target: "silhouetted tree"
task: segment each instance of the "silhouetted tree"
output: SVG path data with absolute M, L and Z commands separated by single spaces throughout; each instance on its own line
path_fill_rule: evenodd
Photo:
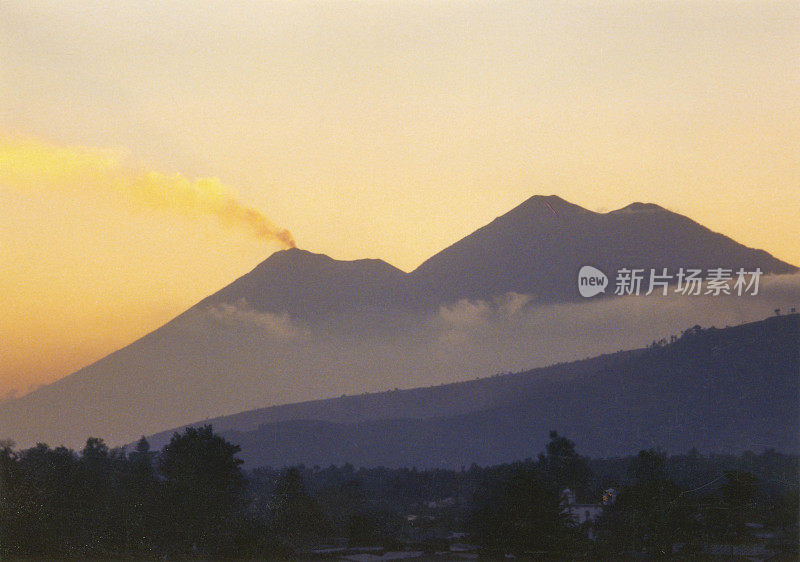
M 307 493 L 301 470 L 297 467 L 291 467 L 284 472 L 279 479 L 272 497 L 272 507 L 271 522 L 278 537 L 293 548 L 297 548 L 304 544 L 310 544 L 324 536 L 328 532 L 329 526 L 324 514 L 317 502 Z
M 534 466 L 527 464 L 513 467 L 498 494 L 491 493 L 478 501 L 478 506 L 472 514 L 470 522 L 471 538 L 487 552 L 496 555 L 511 553 L 518 555 L 548 555 L 552 557 L 567 555 L 576 547 L 578 536 L 571 519 L 565 511 L 559 488 L 555 484 L 542 481 L 541 474 Z
M 620 491 L 614 505 L 608 508 L 598 524 L 598 551 L 607 556 L 618 556 L 621 552 L 645 553 L 651 558 L 672 556 L 674 543 L 687 545 L 686 550 L 692 549 L 699 539 L 699 529 L 694 515 L 695 511 L 688 496 L 679 487 L 666 477 L 664 467 L 666 456 L 662 451 L 642 450 L 629 466 L 629 474 L 634 483 Z
M 75 486 L 81 497 L 81 508 L 77 513 L 80 518 L 71 522 L 82 530 L 82 540 L 86 554 L 103 555 L 114 552 L 124 547 L 124 539 L 122 514 L 119 509 L 116 501 L 121 483 L 120 478 L 124 460 L 119 451 L 111 452 L 101 438 L 89 438 L 81 452 L 78 461 L 78 474 Z
M 43 443 L 20 453 L 16 465 L 20 475 L 20 481 L 15 494 L 15 505 L 16 515 L 13 534 L 18 554 L 37 557 L 68 556 L 89 556 L 91 546 L 87 540 L 86 531 L 81 527 L 85 517 L 86 488 L 82 483 L 83 476 L 76 454 L 63 447 L 52 449 Z
M 15 518 L 14 513 L 17 498 L 15 493 L 19 485 L 19 477 L 16 462 L 16 454 L 13 450 L 14 441 L 0 440 L 0 559 L 6 559 L 15 553 L 13 539 Z
M 143 436 L 137 443 L 135 449 L 128 456 L 128 462 L 123 476 L 120 503 L 123 519 L 125 551 L 142 555 L 152 554 L 155 546 L 155 538 L 163 525 L 160 519 L 161 511 L 159 507 L 159 492 L 160 484 L 157 478 L 154 465 L 156 454 L 150 451 L 150 445 Z
M 726 482 L 719 488 L 719 493 L 706 513 L 708 524 L 714 538 L 718 541 L 729 544 L 739 544 L 747 542 L 752 538 L 749 530 L 746 524 L 755 512 L 755 501 L 758 488 L 757 484 L 758 480 L 750 473 L 736 470 L 725 471 Z
M 546 448 L 546 454 L 539 454 L 538 464 L 544 478 L 550 482 L 560 491 L 569 488 L 581 495 L 585 494 L 592 475 L 587 460 L 576 453 L 575 444 L 570 440 L 560 435 L 555 431 L 550 431 L 550 440 Z
M 214 553 L 228 540 L 224 524 L 241 501 L 245 480 L 240 468 L 243 461 L 235 456 L 241 449 L 214 433 L 210 424 L 199 428 L 188 427 L 182 435 L 175 433 L 158 458 L 158 470 L 164 479 L 163 484 L 167 529 L 166 540 L 168 545 L 182 551 L 195 551 L 205 553 Z

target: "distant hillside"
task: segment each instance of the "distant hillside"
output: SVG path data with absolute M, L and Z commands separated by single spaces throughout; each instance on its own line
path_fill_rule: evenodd
M 538 383 L 553 383 L 566 382 L 580 375 L 591 375 L 611 363 L 617 363 L 626 358 L 642 354 L 645 350 L 634 350 L 615 353 L 584 360 L 560 364 L 524 372 L 498 375 L 491 377 L 437 386 L 369 393 L 261 408 L 232 415 L 208 419 L 201 423 L 211 423 L 217 431 L 236 431 L 245 432 L 256 429 L 263 425 L 293 420 L 311 420 L 338 423 L 354 423 L 373 420 L 389 420 L 409 418 L 422 419 L 469 413 L 488 409 L 512 402 L 531 390 L 531 377 L 535 377 Z M 164 445 L 175 431 L 170 429 L 150 437 L 155 445 Z
M 792 314 L 725 329 L 690 330 L 672 344 L 520 373 L 437 387 L 350 397 L 265 409 L 210 421 L 225 437 L 243 447 L 243 457 L 250 466 L 266 465 L 351 463 L 366 466 L 456 467 L 473 463 L 489 464 L 533 456 L 551 428 L 576 440 L 580 452 L 598 457 L 632 454 L 643 448 L 658 447 L 677 452 L 695 447 L 704 452 L 736 452 L 772 448 L 794 453 L 800 452 L 800 316 Z M 161 444 L 169 433 L 153 436 L 154 443 Z

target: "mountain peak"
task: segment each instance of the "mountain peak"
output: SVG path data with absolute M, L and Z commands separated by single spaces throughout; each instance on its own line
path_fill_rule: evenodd
M 423 262 L 411 275 L 435 302 L 454 302 L 460 299 L 481 299 L 510 292 L 532 295 L 538 302 L 560 302 L 581 299 L 575 284 L 576 274 L 584 264 L 593 264 L 605 271 L 616 271 L 624 267 L 649 268 L 665 267 L 672 271 L 682 267 L 705 269 L 715 267 L 759 269 L 766 273 L 782 273 L 796 271 L 795 267 L 774 258 L 765 252 L 750 249 L 683 216 L 651 203 L 636 202 L 609 213 L 592 212 L 556 196 L 535 195 L 505 214 Z
M 565 200 L 557 195 L 533 195 L 508 213 L 523 214 L 541 214 L 559 216 L 563 214 L 588 214 L 594 213 L 580 206 Z
M 651 203 L 634 202 L 624 207 L 611 212 L 610 214 L 638 213 L 670 212 L 657 204 Z
M 560 302 L 581 299 L 574 281 L 577 270 L 584 264 L 594 264 L 605 271 L 614 271 L 624 267 L 676 269 L 680 267 L 742 267 L 777 273 L 795 271 L 794 267 L 773 258 L 764 252 L 756 252 L 656 204 L 636 202 L 606 214 L 590 211 L 555 195 L 534 195 L 510 211 L 430 258 L 409 274 L 379 259 L 338 260 L 326 255 L 295 248 L 275 252 L 249 273 L 207 299 L 205 303 L 235 303 L 242 299 L 258 311 L 293 315 L 310 321 L 346 311 L 387 310 L 402 307 L 431 309 L 463 299 L 487 299 L 510 292 L 532 295 L 540 302 Z
M 308 320 L 339 312 L 373 308 L 398 300 L 397 294 L 406 274 L 388 263 L 378 259 L 338 260 L 324 254 L 315 253 L 297 248 L 275 252 L 250 272 L 201 302 L 201 306 L 222 303 L 234 303 L 244 300 L 255 310 L 280 314 L 288 314 Z
M 320 265 L 329 264 L 336 260 L 326 255 L 313 252 L 295 247 L 288 249 L 277 251 L 272 254 L 258 266 L 261 267 L 267 265 L 290 264 L 305 264 L 309 265 L 316 264 Z
M 306 271 L 313 270 L 340 271 L 385 272 L 389 274 L 403 273 L 399 269 L 380 259 L 364 258 L 353 260 L 340 260 L 321 253 L 316 253 L 295 247 L 275 252 L 257 266 L 254 271 L 265 269 L 272 271 L 288 268 L 287 271 L 297 271 L 298 269 Z

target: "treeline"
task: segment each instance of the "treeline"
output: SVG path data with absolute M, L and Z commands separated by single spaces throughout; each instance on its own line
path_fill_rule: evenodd
M 739 456 L 667 455 L 653 449 L 625 459 L 589 459 L 578 454 L 572 441 L 553 432 L 543 452 L 536 458 L 504 465 L 446 470 L 356 468 L 352 466 L 261 468 L 245 473 L 237 456 L 239 449 L 204 426 L 176 434 L 160 452 L 152 451 L 144 438 L 130 452 L 106 447 L 100 439 L 89 439 L 80 452 L 43 445 L 17 452 L 8 443 L 0 445 L 0 558 L 27 557 L 291 558 L 314 557 L 314 549 L 334 545 L 445 551 L 455 538 L 489 557 L 616 559 L 625 556 L 669 557 L 700 553 L 711 544 L 747 545 L 768 535 L 771 549 L 796 554 L 798 515 L 798 457 L 770 451 Z M 603 514 L 593 522 L 577 524 L 568 512 L 564 490 L 570 488 L 578 502 L 603 505 Z
M 668 556 L 675 549 L 682 556 L 699 553 L 708 545 L 748 545 L 760 540 L 758 535 L 774 534 L 768 547 L 784 552 L 796 552 L 798 537 L 798 488 L 800 469 L 798 457 L 770 450 L 757 454 L 703 456 L 697 451 L 671 456 L 649 449 L 629 458 L 591 459 L 579 455 L 573 442 L 553 432 L 544 452 L 534 459 L 488 467 L 473 466 L 459 470 L 433 470 L 338 467 L 296 467 L 292 470 L 316 508 L 307 512 L 305 544 L 319 544 L 328 536 L 347 537 L 351 545 L 381 544 L 391 549 L 411 546 L 434 552 L 447 549 L 446 537 L 454 532 L 467 533 L 464 539 L 492 558 L 514 553 L 517 557 L 615 559 L 625 555 Z M 605 491 L 613 489 L 614 495 L 595 525 L 577 525 L 565 514 L 564 489 L 571 489 L 580 503 L 601 504 Z M 259 497 L 268 497 L 286 470 L 264 468 L 250 472 L 251 485 L 259 487 Z
M 79 454 L 61 446 L 54 449 L 42 444 L 17 453 L 7 444 L 0 449 L 0 558 L 43 557 L 105 558 L 119 556 L 156 557 L 280 555 L 281 551 L 265 523 L 250 514 L 246 491 L 246 480 L 237 457 L 240 448 L 214 434 L 210 425 L 198 429 L 188 428 L 183 435 L 176 434 L 159 453 L 152 452 L 144 437 L 128 455 L 121 449 L 110 450 L 100 439 L 90 438 Z

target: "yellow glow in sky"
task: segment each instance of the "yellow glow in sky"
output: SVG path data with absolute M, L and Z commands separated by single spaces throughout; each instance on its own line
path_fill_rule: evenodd
M 217 225 L 243 233 L 252 247 L 260 249 L 260 258 L 273 249 L 294 245 L 290 233 L 273 225 L 262 213 L 237 201 L 231 190 L 213 178 L 190 179 L 180 175 L 148 170 L 119 151 L 73 146 L 58 146 L 37 140 L 0 137 L 0 205 L 12 211 L 0 225 L 2 258 L 0 308 L 3 312 L 3 354 L 0 358 L 0 397 L 12 390 L 24 392 L 37 383 L 81 367 L 90 358 L 98 358 L 168 319 L 178 306 L 188 306 L 203 296 L 198 287 L 218 288 L 208 284 L 215 276 L 199 281 L 186 277 L 182 288 L 169 278 L 177 273 L 178 252 L 189 253 L 191 238 L 204 233 L 219 245 L 205 244 L 209 263 L 224 267 L 225 260 L 212 258 L 236 246 L 226 247 L 222 231 L 204 219 L 216 219 Z M 166 256 L 152 246 L 166 248 Z
M 296 237 L 301 247 L 342 258 L 378 257 L 407 270 L 534 194 L 554 194 L 593 210 L 613 210 L 636 200 L 656 203 L 793 264 L 800 264 L 800 13 L 797 2 L 241 2 L 67 2 L 33 1 L 0 3 L 0 135 L 42 144 L 45 154 L 14 157 L 14 170 L 0 178 L 0 256 L 1 304 L 12 312 L 0 322 L 0 392 L 61 376 L 146 332 L 253 267 L 282 244 L 255 240 L 259 210 Z M 191 199 L 193 213 L 156 213 L 119 202 L 147 192 L 149 182 Z M 238 206 L 230 221 L 251 226 L 240 229 L 220 228 L 231 187 L 235 186 Z M 41 189 L 51 182 L 76 187 L 76 180 L 90 189 Z

